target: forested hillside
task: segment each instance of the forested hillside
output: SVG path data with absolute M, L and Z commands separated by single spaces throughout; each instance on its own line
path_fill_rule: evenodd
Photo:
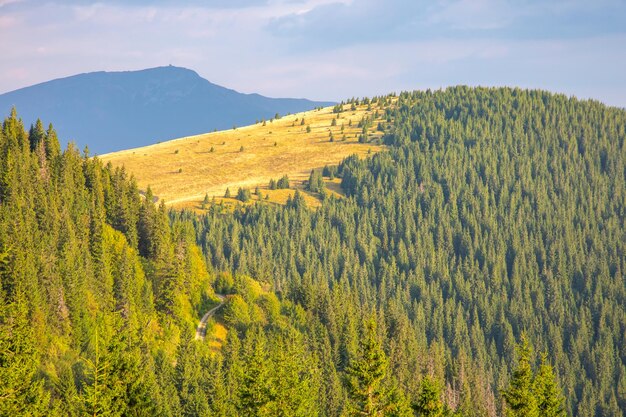
M 39 122 L 27 133 L 14 112 L 3 124 L 0 136 L 0 410 L 1 416 L 44 415 L 165 415 L 174 400 L 169 398 L 170 385 L 161 382 L 174 372 L 175 358 L 191 338 L 198 315 L 211 301 L 213 294 L 203 257 L 196 243 L 191 222 L 171 221 L 164 207 L 155 207 L 150 198 L 142 199 L 134 183 L 123 170 L 112 171 L 97 160 L 83 157 L 71 146 L 62 154 L 53 127 L 45 130 Z
M 324 329 L 317 343 L 331 346 L 333 372 L 344 372 L 358 339 L 356 331 L 360 318 L 375 311 L 393 375 L 410 398 L 418 396 L 421 375 L 432 371 L 446 387 L 448 401 L 482 415 L 501 409 L 500 391 L 507 385 L 515 358 L 515 343 L 524 331 L 535 346 L 536 358 L 545 352 L 555 368 L 565 395 L 568 414 L 583 416 L 618 416 L 626 412 L 626 285 L 624 277 L 626 238 L 624 219 L 626 203 L 625 167 L 626 112 L 543 92 L 502 89 L 451 88 L 445 91 L 401 94 L 397 110 L 387 112 L 393 124 L 385 139 L 394 148 L 366 160 L 348 159 L 338 167 L 348 199 L 327 201 L 315 212 L 296 207 L 281 209 L 258 207 L 226 217 L 217 210 L 202 220 L 199 238 L 214 268 L 246 273 L 271 283 L 284 296 L 310 312 L 309 326 Z
M 284 206 L 254 205 L 230 211 L 216 204 L 203 216 L 156 207 L 150 191 L 141 194 L 127 174 L 69 149 L 61 154 L 54 130 L 35 125 L 27 133 L 14 113 L 4 121 L 0 142 L 0 415 L 328 416 L 499 416 L 620 416 L 626 412 L 626 314 L 625 251 L 626 111 L 538 91 L 458 87 L 436 92 L 402 93 L 393 109 L 387 110 L 384 140 L 391 149 L 363 160 L 351 156 L 329 173 L 341 177 L 346 198 L 327 197 L 317 210 L 308 209 L 299 193 Z M 217 302 L 214 291 L 228 296 L 216 319 L 228 329 L 224 344 L 216 349 L 194 339 L 194 323 Z M 323 185 L 317 173 L 316 178 L 315 193 Z

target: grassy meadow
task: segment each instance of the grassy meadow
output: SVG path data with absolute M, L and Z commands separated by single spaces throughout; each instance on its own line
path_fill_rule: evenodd
M 302 188 L 302 183 L 307 180 L 312 169 L 338 164 L 344 158 L 353 154 L 365 156 L 383 149 L 379 142 L 382 132 L 377 129 L 379 123 L 384 124 L 384 110 L 377 103 L 370 105 L 360 105 L 353 109 L 347 104 L 341 113 L 333 113 L 333 106 L 281 117 L 247 126 L 177 139 L 144 147 L 121 151 L 100 156 L 105 163 L 110 162 L 115 166 L 122 166 L 135 177 L 141 190 L 150 186 L 154 194 L 172 207 L 198 209 L 205 195 L 229 204 L 237 201 L 223 198 L 227 187 L 235 197 L 238 188 L 261 188 L 264 202 L 283 204 L 293 192 L 293 188 Z M 270 179 L 277 179 L 288 174 L 292 190 L 267 190 Z M 358 143 L 363 128 L 358 125 L 365 117 L 371 120 L 365 143 Z M 314 195 L 306 194 L 307 205 L 315 206 L 320 203 Z M 329 183 L 332 194 L 337 194 L 338 186 Z M 253 194 L 251 202 L 259 198 Z

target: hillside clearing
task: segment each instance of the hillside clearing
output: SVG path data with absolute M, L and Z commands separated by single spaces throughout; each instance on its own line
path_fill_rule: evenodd
M 234 196 L 239 188 L 250 188 L 261 187 L 264 194 L 270 194 L 269 202 L 283 203 L 287 196 L 284 192 L 264 189 L 270 180 L 288 175 L 292 185 L 298 187 L 307 180 L 311 170 L 328 165 L 336 165 L 349 155 L 356 154 L 362 157 L 381 150 L 380 139 L 383 133 L 376 127 L 385 125 L 383 108 L 377 104 L 361 105 L 352 110 L 349 105 L 344 106 L 344 112 L 334 113 L 331 107 L 285 116 L 281 118 L 248 126 L 177 139 L 149 146 L 107 154 L 100 157 L 104 162 L 123 167 L 136 178 L 139 188 L 144 189 L 150 186 L 154 194 L 171 206 L 197 208 L 205 195 L 218 198 L 223 197 L 228 187 Z M 359 138 L 363 133 L 362 121 L 369 119 L 367 132 L 359 144 Z

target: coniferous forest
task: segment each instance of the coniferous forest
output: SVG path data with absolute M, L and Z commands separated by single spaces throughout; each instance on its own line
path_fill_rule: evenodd
M 389 149 L 365 159 L 350 157 L 329 172 L 340 179 L 345 198 L 326 197 L 319 209 L 309 209 L 299 192 L 284 207 L 258 203 L 230 211 L 215 203 L 204 215 L 169 210 L 147 190 L 139 190 L 131 175 L 70 146 L 62 151 L 53 126 L 24 126 L 15 111 L 3 121 L 0 143 L 0 416 L 63 416 L 617 416 L 626 415 L 626 143 L 626 110 L 540 91 L 457 87 L 439 91 L 401 93 L 386 111 L 383 140 Z M 195 340 L 196 323 L 209 308 L 220 305 L 220 294 L 227 300 L 208 327 L 223 323 L 228 332 L 219 344 Z

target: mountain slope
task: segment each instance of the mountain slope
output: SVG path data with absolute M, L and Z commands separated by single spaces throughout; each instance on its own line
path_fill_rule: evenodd
M 248 204 L 229 210 L 222 201 L 207 202 L 203 215 L 171 210 L 139 195 L 138 183 L 129 179 L 129 171 L 79 155 L 75 148 L 61 153 L 54 132 L 29 135 L 13 113 L 0 128 L 0 382 L 0 415 L 226 415 L 235 417 L 284 414 L 323 417 L 338 417 L 362 409 L 371 392 L 380 399 L 374 406 L 412 417 L 448 409 L 450 415 L 483 417 L 549 415 L 581 417 L 624 416 L 626 409 L 626 231 L 623 220 L 626 203 L 626 112 L 591 101 L 581 101 L 541 91 L 456 87 L 360 102 L 385 117 L 380 129 L 387 149 L 363 160 L 353 155 L 340 163 L 333 175 L 340 178 L 343 198 L 326 198 L 315 211 L 294 196 L 290 204 Z M 208 134 L 169 152 L 171 158 L 214 145 L 216 159 L 233 158 Z M 194 341 L 197 321 L 217 300 L 215 294 L 227 294 L 227 302 L 208 323 L 205 341 Z M 334 116 L 337 125 L 361 109 L 356 105 Z M 279 125 L 298 115 L 266 123 L 277 136 Z M 256 151 L 247 142 L 239 157 Z M 254 127 L 230 130 L 232 135 L 247 133 Z M 214 173 L 233 167 L 212 165 Z M 311 134 L 319 128 L 310 117 Z M 143 176 L 148 172 L 140 168 L 131 172 Z
M 332 107 L 300 113 L 248 126 L 168 141 L 158 144 L 101 155 L 102 162 L 126 168 L 127 172 L 135 176 L 141 189 L 151 187 L 156 196 L 177 207 L 199 206 L 206 193 L 210 197 L 223 197 L 227 188 L 234 192 L 240 187 L 253 189 L 257 186 L 266 188 L 270 179 L 277 179 L 285 175 L 299 183 L 307 179 L 312 169 L 338 164 L 345 158 L 354 154 L 361 156 L 383 149 L 378 143 L 382 133 L 376 127 L 386 125 L 384 117 L 385 109 L 390 107 L 391 100 L 382 102 L 355 105 L 353 109 L 335 113 Z M 368 131 L 366 139 L 362 137 L 364 128 Z
M 154 143 L 158 141 L 251 123 L 260 119 L 273 117 L 276 113 L 285 114 L 308 110 L 318 106 L 332 104 L 328 102 L 315 102 L 303 99 L 287 99 L 269 98 L 256 94 L 244 94 L 213 84 L 199 76 L 196 72 L 183 68 L 169 66 L 136 71 L 87 73 L 50 81 L 0 95 L 0 111 L 6 115 L 14 105 L 27 125 L 39 118 L 54 125 L 60 137 L 75 141 L 81 150 L 87 143 L 92 153 L 102 153 Z

